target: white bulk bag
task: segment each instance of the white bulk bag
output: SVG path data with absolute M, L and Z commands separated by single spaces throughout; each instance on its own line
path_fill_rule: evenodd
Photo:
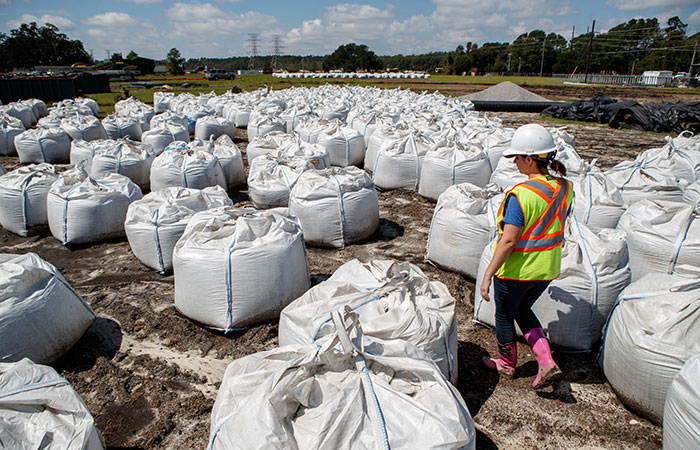
M 668 390 L 664 406 L 663 423 L 663 449 L 668 450 L 683 450 L 697 447 L 700 443 L 700 353 L 688 359 L 673 380 Z
M 33 253 L 19 254 L 0 254 L 0 362 L 15 362 L 27 357 L 38 363 L 50 363 L 59 358 L 74 345 L 95 320 L 94 312 L 72 288 L 55 267 Z
M 503 152 L 510 147 L 510 144 L 514 130 L 508 128 L 504 128 L 500 125 L 500 121 L 491 121 L 487 118 L 485 118 L 488 124 L 486 127 L 472 128 L 468 126 L 464 128 L 467 134 L 466 143 L 472 143 L 476 142 L 480 144 L 483 150 L 488 156 L 492 171 L 495 171 L 501 159 Z
M 198 103 L 188 103 L 183 107 L 182 111 L 188 122 L 188 130 L 192 135 L 195 131 L 197 121 L 205 117 L 211 116 L 215 116 L 215 112 L 213 109 L 199 105 Z
M 295 142 L 297 138 L 295 136 L 279 131 L 274 131 L 261 136 L 258 136 L 251 140 L 246 148 L 246 155 L 249 166 L 255 158 L 270 153 L 277 153 L 284 147 Z
M 150 122 L 150 126 L 149 130 L 160 126 L 165 123 L 172 122 L 182 125 L 187 131 L 188 137 L 190 133 L 189 130 L 189 124 L 188 120 L 185 116 L 172 111 L 166 111 L 160 114 L 154 115 Z
M 20 102 L 13 102 L 6 105 L 0 107 L 0 111 L 8 115 L 15 117 L 21 121 L 25 129 L 31 128 L 37 121 L 31 106 L 24 104 Z
M 391 144 L 402 140 L 409 135 L 411 131 L 405 123 L 399 123 L 395 125 L 379 127 L 375 131 L 367 141 L 367 148 L 365 153 L 364 168 L 370 172 L 374 171 L 374 166 L 377 155 L 380 148 L 391 145 Z
M 0 178 L 0 225 L 9 231 L 22 236 L 26 236 L 40 232 L 48 228 L 46 201 L 49 189 L 58 178 L 56 167 L 43 162 L 42 164 L 21 167 Z
M 172 269 L 172 256 L 174 247 L 177 241 L 182 235 L 188 222 L 195 213 L 221 206 L 233 206 L 233 202 L 228 197 L 225 190 L 219 186 L 215 186 L 202 189 L 192 189 L 177 187 L 167 188 L 152 192 L 146 195 L 141 199 L 130 204 L 126 215 L 125 230 L 132 252 L 141 262 L 147 266 L 164 273 Z
M 279 330 L 279 345 L 323 343 L 334 331 L 329 314 L 346 305 L 352 308 L 361 321 L 366 345 L 371 346 L 372 342 L 380 344 L 395 340 L 403 340 L 425 352 L 434 360 L 446 378 L 453 383 L 457 382 L 458 364 L 457 357 L 458 341 L 454 299 L 444 284 L 438 281 L 432 281 L 416 266 L 407 262 L 375 261 L 364 263 L 354 260 L 340 267 L 334 277 L 312 288 L 285 308 L 280 315 Z M 364 271 L 376 277 L 376 287 L 370 288 L 356 284 L 352 276 L 356 270 L 362 270 L 363 266 L 372 268 Z M 386 356 L 401 356 L 390 353 L 390 344 Z
M 178 140 L 169 145 L 160 155 L 155 158 L 151 166 L 150 182 L 152 191 L 170 187 L 181 187 L 201 189 L 210 186 L 218 185 L 226 189 L 226 179 L 217 157 L 210 153 L 202 150 L 194 151 L 188 148 L 186 143 Z
M 561 274 L 557 279 L 553 280 L 536 302 L 532 308 L 547 333 L 552 344 L 574 350 L 590 351 L 600 339 L 605 321 L 619 294 L 630 282 L 630 265 L 624 234 L 620 230 L 604 229 L 596 234 L 576 222 L 576 218 L 569 218 L 562 253 Z M 495 327 L 495 303 L 491 286 L 490 302 L 485 302 L 478 292 L 475 292 L 474 320 Z M 484 249 L 476 280 L 481 283 L 485 269 L 492 257 L 493 243 Z M 522 330 L 518 330 L 518 334 L 522 336 Z
M 11 156 L 16 155 L 15 142 L 15 137 L 25 131 L 22 122 L 14 117 L 4 114 L 0 114 L 0 156 Z
M 174 99 L 175 95 L 174 93 L 154 92 L 153 96 L 154 110 L 156 114 L 162 113 L 170 109 L 170 102 Z
M 335 102 L 331 104 L 322 105 L 318 110 L 318 113 L 321 118 L 327 120 L 331 120 L 336 119 L 344 122 L 347 116 L 350 109 L 348 104 L 342 101 L 338 102 Z
M 584 224 L 594 231 L 606 228 L 615 228 L 625 210 L 624 201 L 620 192 L 611 180 L 593 164 L 587 166 L 580 176 L 570 178 L 573 182 L 575 197 L 573 205 L 573 214 L 579 222 Z
M 37 128 L 61 128 L 62 120 L 66 118 L 74 115 L 79 112 L 74 111 L 69 113 L 62 114 L 55 111 L 52 111 L 49 115 L 39 120 L 37 124 Z M 91 116 L 91 114 L 87 114 L 85 115 Z
M 76 114 L 63 119 L 62 118 L 60 127 L 74 140 L 79 139 L 87 141 L 102 139 L 107 139 L 107 134 L 102 124 L 97 117 L 85 115 Z
M 30 106 L 32 109 L 34 115 L 37 120 L 48 115 L 48 111 L 47 106 L 44 101 L 34 98 L 29 99 L 21 101 Z
M 280 117 L 264 114 L 259 115 L 252 116 L 247 127 L 247 135 L 249 141 L 258 136 L 261 136 L 274 131 L 286 132 L 286 123 Z
M 682 198 L 683 202 L 693 205 L 700 202 L 700 180 L 692 184 L 691 184 L 684 189 Z
M 51 367 L 35 364 L 28 358 L 15 363 L 0 363 L 0 421 L 3 425 L 2 446 L 8 449 L 36 449 L 101 450 L 105 448 L 105 444 L 88 409 L 80 397 L 73 389 L 68 380 L 62 377 Z
M 49 227 L 53 236 L 65 245 L 86 244 L 112 238 L 124 236 L 124 222 L 129 204 L 143 196 L 140 188 L 128 178 L 117 173 L 112 173 L 100 178 L 84 178 L 62 176 L 52 185 L 47 198 L 47 212 Z
M 294 105 L 283 112 L 279 114 L 280 118 L 284 120 L 286 125 L 285 132 L 288 133 L 292 133 L 298 124 L 302 121 L 309 119 L 318 119 L 317 115 L 308 107 L 304 106 L 302 107 Z
M 77 107 L 83 109 L 89 109 L 94 116 L 99 116 L 100 111 L 99 106 L 96 100 L 89 98 L 82 98 L 78 98 L 72 99 L 72 103 Z M 63 100 L 66 101 L 71 101 L 69 100 Z
M 289 213 L 297 217 L 301 225 L 306 243 L 313 246 L 339 248 L 365 239 L 372 235 L 379 226 L 379 213 L 377 193 L 369 176 L 363 170 L 354 167 L 306 171 L 299 176 L 291 191 L 289 198 Z
M 700 149 L 695 145 L 687 145 L 677 146 L 674 140 L 667 136 L 666 138 L 667 144 L 660 148 L 649 149 L 639 154 L 635 160 L 645 167 L 655 167 L 671 175 L 680 182 L 692 183 L 700 179 Z
M 320 132 L 317 138 L 317 144 L 326 149 L 330 156 L 330 164 L 334 166 L 346 167 L 352 165 L 359 165 L 363 163 L 365 152 L 365 143 L 363 135 L 359 132 L 349 127 L 341 126 L 338 124 L 333 124 Z
M 700 353 L 700 295 L 700 284 L 697 278 L 688 278 L 677 275 L 654 273 L 645 276 L 628 286 L 620 295 L 617 303 L 611 312 L 606 326 L 603 344 L 599 361 L 610 384 L 622 402 L 638 414 L 660 424 L 663 417 L 666 394 L 673 379 L 689 358 Z
M 375 130 L 381 127 L 386 127 L 391 125 L 395 122 L 391 118 L 381 115 L 376 111 L 372 110 L 368 110 L 354 114 L 349 114 L 347 120 L 348 125 L 362 134 L 365 140 L 365 147 L 369 147 L 369 141 Z
M 316 169 L 324 169 L 330 167 L 330 155 L 327 150 L 327 149 L 317 144 L 312 144 L 299 139 L 289 142 L 281 148 L 279 153 L 288 157 L 297 157 L 305 160 L 311 164 Z
M 471 450 L 475 448 L 476 435 L 472 419 L 459 391 L 446 380 L 429 356 L 407 343 L 398 341 L 395 356 L 385 356 L 381 349 L 362 348 L 362 332 L 353 313 L 345 320 L 339 313 L 333 312 L 335 330 L 323 346 L 309 345 L 286 346 L 238 359 L 228 366 L 212 410 L 209 449 L 216 450 L 237 448 L 263 448 L 267 447 L 304 449 L 327 448 L 350 449 L 443 449 L 450 448 Z M 255 434 L 244 430 L 258 430 Z
M 490 180 L 491 168 L 487 156 L 479 146 L 465 145 L 454 139 L 440 141 L 430 148 L 423 159 L 423 163 L 421 167 L 421 181 L 418 192 L 422 196 L 435 201 L 449 187 L 457 184 L 468 183 L 478 186 L 486 186 Z
M 377 153 L 373 169 L 373 180 L 378 188 L 387 190 L 396 189 L 419 190 L 422 160 L 428 149 L 434 144 L 431 139 L 421 134 L 411 133 L 402 139 L 380 148 Z
M 69 161 L 71 138 L 60 128 L 37 128 L 26 130 L 15 137 L 15 148 L 19 156 L 21 163 L 64 163 Z
M 303 141 L 313 144 L 317 143 L 320 135 L 328 128 L 337 126 L 337 122 L 332 122 L 313 116 L 309 116 L 304 120 L 299 122 L 293 130 Z
M 288 206 L 290 192 L 300 175 L 306 170 L 314 169 L 312 165 L 302 158 L 268 154 L 254 159 L 251 164 L 247 181 L 249 197 L 257 207 L 263 209 Z
M 291 219 L 274 212 L 228 207 L 221 207 L 195 214 L 191 219 L 183 235 L 177 243 L 173 253 L 173 266 L 175 281 L 175 306 L 186 316 L 205 325 L 224 330 L 229 330 L 278 317 L 280 311 L 290 302 L 304 293 L 310 285 L 307 257 L 302 233 L 298 224 Z
M 222 114 L 226 119 L 232 120 L 237 128 L 244 128 L 248 126 L 250 116 L 252 112 L 252 108 L 248 105 L 233 103 L 224 107 Z
M 190 142 L 190 136 L 186 125 L 183 125 L 176 122 L 165 121 L 153 126 L 147 131 L 142 134 L 141 141 L 145 144 L 150 145 L 155 155 L 156 156 L 160 155 L 165 148 L 171 143 L 177 141 Z
M 5 174 L 7 173 L 5 168 L 2 164 L 1 162 L 0 165 L 0 176 Z
M 76 166 L 83 164 L 84 170 L 90 175 L 93 156 L 98 149 L 105 148 L 109 148 L 115 145 L 117 141 L 110 139 L 87 141 L 78 139 L 71 142 L 70 159 L 70 163 Z
M 198 139 L 205 140 L 210 139 L 213 134 L 214 139 L 220 137 L 218 136 L 226 135 L 233 139 L 235 134 L 235 125 L 233 121 L 222 117 L 208 116 L 207 117 L 203 117 L 196 122 L 194 136 Z
M 683 187 L 673 175 L 664 169 L 653 166 L 645 166 L 643 161 L 626 161 L 618 164 L 605 172 L 606 176 L 617 186 L 624 200 L 626 205 L 632 205 L 646 198 L 660 199 L 668 201 L 682 202 Z
M 651 272 L 674 273 L 690 276 L 700 276 L 700 221 L 697 217 L 700 213 L 700 204 L 692 205 L 661 200 L 644 199 L 635 203 L 622 215 L 617 227 L 626 233 L 631 262 L 632 279 L 636 280 Z
M 468 183 L 448 187 L 440 196 L 434 211 L 427 240 L 425 259 L 444 269 L 460 273 L 476 279 L 482 251 L 496 234 L 497 213 L 504 199 L 503 190 L 494 185 L 489 185 L 484 188 Z
M 217 158 L 222 169 L 226 182 L 227 189 L 231 189 L 246 182 L 246 175 L 241 151 L 229 136 L 225 134 L 214 140 L 213 138 L 205 142 L 196 138 L 188 147 L 194 151 L 201 150 L 209 152 Z
M 92 158 L 89 174 L 94 178 L 101 178 L 111 173 L 116 173 L 128 177 L 142 189 L 148 189 L 150 185 L 150 169 L 155 156 L 150 146 L 137 142 L 127 139 L 119 139 L 111 145 L 107 145 L 96 148 Z
M 491 175 L 489 182 L 507 190 L 520 183 L 527 181 L 528 177 L 520 172 L 517 167 L 513 158 L 500 158 Z
M 138 119 L 134 117 L 125 115 L 112 114 L 105 117 L 102 121 L 102 123 L 107 135 L 110 139 L 116 139 L 128 137 L 134 140 L 141 140 L 143 130 Z

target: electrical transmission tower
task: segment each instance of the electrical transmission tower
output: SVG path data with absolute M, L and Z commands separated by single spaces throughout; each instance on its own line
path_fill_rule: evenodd
M 259 46 L 260 42 L 258 33 L 248 33 L 249 38 L 246 41 L 246 42 L 250 56 L 248 64 L 248 70 L 256 70 L 256 60 L 259 54 Z
M 278 57 L 282 55 L 284 48 L 282 44 L 282 39 L 281 35 L 272 35 L 272 58 L 271 67 L 273 71 L 277 68 L 278 61 Z

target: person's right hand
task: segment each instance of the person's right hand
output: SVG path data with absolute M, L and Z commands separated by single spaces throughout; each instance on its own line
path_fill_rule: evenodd
M 491 282 L 490 278 L 485 277 L 482 282 L 480 288 L 480 294 L 482 298 L 486 301 L 490 301 L 489 295 L 489 291 Z

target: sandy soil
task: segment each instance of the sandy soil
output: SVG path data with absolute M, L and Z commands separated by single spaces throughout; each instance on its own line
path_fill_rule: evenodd
M 133 255 L 126 238 L 68 250 L 50 235 L 21 238 L 0 229 L 0 252 L 19 253 L 34 252 L 55 265 L 100 317 L 73 349 L 52 365 L 67 378 L 85 401 L 110 448 L 118 449 L 199 449 L 207 447 L 211 409 L 225 369 L 230 360 L 277 346 L 277 321 L 265 323 L 229 335 L 213 332 L 185 318 L 172 307 L 174 291 L 173 275 L 162 276 L 141 264 Z M 557 389 L 537 393 L 530 387 L 538 367 L 527 345 L 519 343 L 520 364 L 517 379 L 503 380 L 481 368 L 481 357 L 496 351 L 494 332 L 472 323 L 474 280 L 438 269 L 422 262 L 434 204 L 413 192 L 397 191 L 379 193 L 381 227 L 368 242 L 338 250 L 308 249 L 309 264 L 314 284 L 323 281 L 339 266 L 352 259 L 396 259 L 416 263 L 429 277 L 444 282 L 457 300 L 459 332 L 459 389 L 468 405 L 478 430 L 477 449 L 576 448 L 656 449 L 661 447 L 662 428 L 626 410 L 594 364 L 594 354 L 554 353 L 565 375 Z M 576 138 L 577 150 L 587 159 L 598 158 L 606 167 L 633 157 L 640 151 L 664 143 L 663 136 L 643 132 L 614 130 L 604 126 L 586 124 L 567 127 Z M 540 120 L 536 114 L 498 114 L 509 127 Z M 238 206 L 250 205 L 245 189 L 229 193 Z M 8 170 L 18 165 L 17 158 L 1 158 Z M 238 145 L 244 149 L 247 143 L 244 130 L 239 130 Z

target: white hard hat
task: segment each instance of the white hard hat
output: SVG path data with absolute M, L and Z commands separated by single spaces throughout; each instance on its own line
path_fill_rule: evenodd
M 527 124 L 518 128 L 513 135 L 510 146 L 503 154 L 504 158 L 518 155 L 543 155 L 554 152 L 558 149 L 550 132 L 542 126 L 537 124 Z

